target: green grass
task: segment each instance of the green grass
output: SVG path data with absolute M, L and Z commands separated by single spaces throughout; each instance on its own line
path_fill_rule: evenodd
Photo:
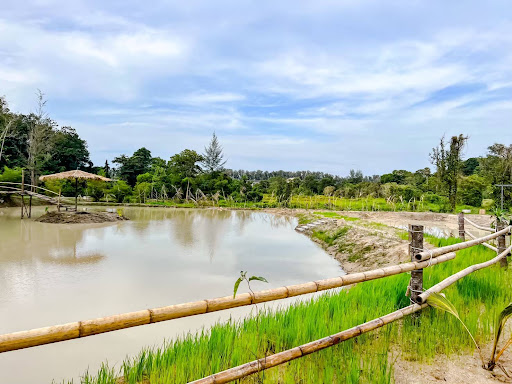
M 361 220 L 358 218 L 347 216 L 341 215 L 335 212 L 314 212 L 315 215 L 319 215 L 325 217 L 339 219 L 343 219 L 346 221 L 357 221 Z
M 328 245 L 329 246 L 333 245 L 334 242 L 338 239 L 346 235 L 350 228 L 349 226 L 344 226 L 344 227 L 334 230 L 336 231 L 314 230 L 312 234 L 312 236 L 322 241 Z
M 215 203 L 209 200 L 194 204 L 192 201 L 188 202 L 169 200 L 164 201 L 150 200 L 146 200 L 146 203 L 108 203 L 103 201 L 99 202 L 80 202 L 79 205 L 116 205 L 139 206 L 157 206 L 183 208 L 212 207 L 219 207 L 247 209 L 282 208 L 281 207 L 303 209 L 349 211 L 387 211 L 446 212 L 446 207 L 438 204 L 423 202 L 424 201 L 409 202 L 403 201 L 389 202 L 383 198 L 338 198 L 321 195 L 310 196 L 294 195 L 289 199 L 285 200 L 280 200 L 269 194 L 265 194 L 260 202 L 226 200 L 222 199 Z M 470 209 L 472 213 L 478 213 L 479 208 L 463 205 L 458 205 L 455 211 L 459 212 L 463 209 Z M 345 216 L 337 215 L 346 220 L 354 219 Z
M 116 377 L 122 376 L 127 383 L 135 383 L 143 379 L 151 383 L 183 383 L 280 351 L 344 330 L 408 305 L 410 300 L 404 296 L 410 275 L 403 274 L 359 284 L 351 288 L 331 292 L 315 299 L 297 303 L 281 310 L 260 312 L 258 316 L 240 321 L 230 321 L 196 334 L 189 334 L 168 343 L 157 349 L 145 350 L 139 356 L 125 361 L 120 372 L 115 372 L 105 365 L 97 375 L 84 377 L 82 383 L 114 383 Z M 264 383 L 393 383 L 393 359 L 388 351 L 397 351 L 401 359 L 430 363 L 436 355 L 474 352 L 474 346 L 458 321 L 450 315 L 428 308 L 421 313 L 418 320 L 407 318 L 376 331 L 342 343 L 336 346 L 269 370 L 265 374 Z M 445 290 L 445 294 L 454 305 L 479 343 L 486 344 L 492 340 L 492 326 L 497 315 L 511 300 L 512 270 L 502 269 L 495 265 L 472 274 Z M 496 254 L 479 246 L 457 252 L 457 259 L 424 270 L 425 289 L 472 264 L 488 260 Z M 456 243 L 455 239 L 428 239 L 438 246 Z M 242 382 L 258 382 L 258 378 L 253 376 Z
M 315 219 L 314 217 L 306 214 L 299 214 L 297 215 L 296 215 L 298 219 L 298 223 L 299 225 L 303 225 L 308 224 L 314 221 Z
M 322 195 L 309 196 L 297 195 L 292 195 L 290 199 L 285 201 L 281 201 L 272 195 L 266 194 L 261 202 L 257 203 L 253 203 L 255 206 L 264 208 L 271 207 L 283 207 L 322 210 L 327 209 L 341 211 L 391 211 L 446 212 L 446 206 L 419 200 L 410 202 L 404 201 L 388 201 L 383 198 L 376 198 L 372 197 L 362 198 L 352 198 L 330 197 Z M 455 211 L 459 212 L 463 209 L 470 209 L 472 213 L 478 213 L 479 208 L 465 205 L 457 205 Z

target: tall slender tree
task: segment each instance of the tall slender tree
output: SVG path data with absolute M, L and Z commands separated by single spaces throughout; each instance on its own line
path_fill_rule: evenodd
M 432 164 L 436 166 L 438 181 L 441 187 L 447 192 L 451 208 L 455 211 L 457 200 L 457 195 L 459 180 L 463 164 L 462 157 L 462 152 L 468 138 L 468 137 L 461 134 L 458 136 L 453 136 L 450 141 L 450 146 L 448 150 L 443 136 L 442 139 L 441 137 L 439 146 L 435 147 L 430 155 Z
M 49 151 L 51 143 L 50 139 L 52 132 L 53 123 L 45 111 L 46 101 L 44 97 L 44 93 L 39 89 L 37 92 L 37 109 L 32 118 L 32 122 L 28 136 L 28 154 L 27 167 L 30 172 L 31 184 L 33 185 L 37 185 L 38 173 L 45 158 Z
M 210 173 L 221 171 L 226 162 L 224 158 L 223 150 L 214 131 L 212 138 L 208 146 L 205 147 L 205 152 L 203 155 L 204 159 L 202 162 L 206 171 Z

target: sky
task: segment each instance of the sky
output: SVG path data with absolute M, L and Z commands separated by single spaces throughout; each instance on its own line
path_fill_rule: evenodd
M 484 155 L 488 146 L 496 142 L 512 143 L 512 3 L 508 1 L 413 1 L 328 0 L 304 1 L 131 1 L 90 0 L 86 1 L 2 0 L 0 6 L 0 94 L 5 96 L 12 111 L 27 113 L 35 111 L 37 88 L 46 93 L 48 114 L 62 126 L 73 126 L 88 143 L 92 159 L 97 166 L 121 154 L 129 154 L 143 146 L 165 159 L 188 147 L 202 153 L 214 130 L 223 146 L 228 169 L 309 170 L 345 175 L 352 169 L 360 169 L 365 174 L 381 174 L 396 169 L 414 170 L 429 166 L 429 153 L 443 135 L 469 135 L 465 157 Z

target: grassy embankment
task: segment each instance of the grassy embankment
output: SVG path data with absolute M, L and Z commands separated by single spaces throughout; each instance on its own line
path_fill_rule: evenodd
M 275 312 L 260 311 L 258 316 L 240 321 L 217 325 L 199 334 L 190 334 L 168 343 L 157 349 L 142 351 L 139 356 L 124 362 L 120 371 L 104 366 L 95 376 L 85 375 L 81 383 L 113 383 L 121 377 L 121 382 L 183 383 L 280 351 L 332 334 L 386 314 L 409 304 L 409 299 L 404 296 L 410 275 L 403 274 L 359 284 L 351 288 L 331 292 L 313 300 L 304 301 Z M 474 346 L 458 321 L 449 315 L 428 308 L 422 312 L 418 325 L 410 318 L 386 326 L 378 331 L 365 335 L 265 372 L 265 383 L 316 383 L 321 382 L 374 383 L 393 383 L 393 356 L 389 351 L 396 351 L 399 359 L 429 363 L 437 354 L 473 353 Z M 493 266 L 468 276 L 445 291 L 478 341 L 484 344 L 491 340 L 492 326 L 497 315 L 510 301 L 512 271 Z M 458 252 L 457 259 L 425 270 L 424 281 L 427 288 L 469 265 L 487 260 L 495 256 L 493 252 L 479 246 Z M 428 238 L 436 246 L 444 246 L 458 240 Z M 247 378 L 242 382 L 261 382 L 261 374 Z
M 87 202 L 82 202 L 79 204 L 108 205 L 151 206 L 158 206 L 182 208 L 207 207 L 218 207 L 248 209 L 281 208 L 308 209 L 325 209 L 343 211 L 392 211 L 445 212 L 446 208 L 439 204 L 431 203 L 420 201 L 409 202 L 405 201 L 392 202 L 382 198 L 334 198 L 321 195 L 311 196 L 292 196 L 290 200 L 284 201 L 279 201 L 276 197 L 266 194 L 260 202 L 225 200 L 220 200 L 216 202 L 205 200 L 196 204 L 192 202 L 179 202 L 172 200 L 161 201 L 151 200 L 146 200 L 146 203 L 117 203 L 97 202 L 93 203 Z M 465 205 L 458 205 L 455 210 L 459 212 L 463 209 L 469 209 L 473 213 L 478 213 L 479 208 Z

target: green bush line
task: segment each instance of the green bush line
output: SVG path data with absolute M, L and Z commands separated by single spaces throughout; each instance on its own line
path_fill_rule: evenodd
M 316 298 L 299 301 L 287 307 L 276 310 L 260 310 L 258 316 L 216 325 L 199 333 L 191 333 L 167 342 L 159 348 L 143 350 L 137 357 L 125 360 L 119 372 L 105 364 L 95 376 L 86 373 L 81 379 L 81 383 L 93 384 L 116 383 L 120 376 L 125 383 L 136 383 L 142 380 L 151 383 L 185 383 L 273 353 L 281 351 L 337 332 L 386 314 L 409 304 L 409 299 L 404 296 L 409 277 L 406 273 L 395 276 L 359 284 L 349 289 L 334 290 Z M 320 382 L 375 383 L 393 383 L 393 359 L 389 351 L 395 351 L 399 358 L 412 361 L 429 362 L 437 355 L 447 355 L 473 352 L 474 346 L 456 318 L 426 308 L 416 321 L 410 318 L 388 325 L 379 331 L 364 335 L 334 347 L 269 370 L 264 373 L 266 383 L 316 383 Z M 470 275 L 447 289 L 445 294 L 461 312 L 461 316 L 478 341 L 485 344 L 491 341 L 494 321 L 497 315 L 510 301 L 512 271 L 493 266 Z M 481 246 L 459 251 L 456 259 L 425 270 L 424 283 L 427 288 L 466 267 L 492 258 L 494 253 Z M 437 239 L 429 237 L 436 247 L 456 243 L 456 239 Z M 248 377 L 244 382 L 258 382 L 258 376 Z

